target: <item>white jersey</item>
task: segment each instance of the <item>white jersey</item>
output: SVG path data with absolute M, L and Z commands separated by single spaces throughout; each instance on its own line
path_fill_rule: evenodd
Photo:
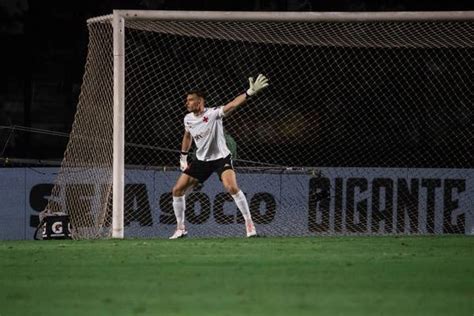
M 184 119 L 185 130 L 191 134 L 197 147 L 196 154 L 197 159 L 203 161 L 210 161 L 227 157 L 230 153 L 225 141 L 223 124 L 222 120 L 224 116 L 223 106 L 215 108 L 204 108 L 204 111 L 201 115 L 197 116 L 193 113 L 188 113 Z

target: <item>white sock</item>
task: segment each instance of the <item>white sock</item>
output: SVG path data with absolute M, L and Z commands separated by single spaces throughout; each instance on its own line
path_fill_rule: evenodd
M 173 207 L 177 222 L 177 228 L 180 229 L 184 229 L 185 209 L 185 196 L 181 196 L 177 197 L 173 196 Z
M 238 208 L 242 214 L 246 222 L 249 222 L 247 221 L 251 220 L 251 216 L 248 205 L 247 200 L 243 192 L 240 190 L 239 192 L 232 196 Z

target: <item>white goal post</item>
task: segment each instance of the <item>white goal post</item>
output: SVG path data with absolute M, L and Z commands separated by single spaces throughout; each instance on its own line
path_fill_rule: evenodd
M 278 78 L 283 82 L 274 84 L 269 73 L 272 86 L 290 89 L 287 93 L 295 93 L 296 110 L 290 114 L 284 112 L 280 121 L 262 123 L 267 134 L 260 137 L 264 139 L 271 139 L 269 148 L 263 148 L 256 158 L 248 153 L 256 150 L 253 146 L 243 147 L 243 162 L 249 162 L 248 166 L 271 167 L 281 167 L 285 170 L 299 170 L 304 173 L 310 170 L 314 174 L 315 170 L 301 167 L 368 167 L 410 167 L 411 155 L 392 147 L 387 139 L 393 138 L 392 129 L 407 130 L 421 149 L 415 149 L 411 151 L 427 156 L 412 164 L 420 168 L 473 168 L 468 146 L 472 146 L 472 133 L 463 128 L 459 137 L 468 147 L 467 151 L 460 149 L 458 143 L 453 149 L 459 156 L 448 162 L 443 154 L 430 158 L 429 144 L 425 144 L 423 137 L 428 137 L 429 132 L 421 131 L 416 127 L 418 119 L 427 117 L 426 125 L 439 124 L 441 129 L 446 128 L 440 120 L 430 118 L 433 109 L 428 104 L 458 104 L 459 108 L 445 115 L 450 124 L 457 124 L 468 119 L 462 113 L 472 111 L 472 96 L 469 103 L 469 89 L 473 66 L 467 67 L 468 59 L 472 57 L 474 45 L 473 35 L 474 11 L 426 12 L 232 12 L 115 10 L 112 15 L 88 19 L 88 25 L 112 23 L 112 34 L 99 36 L 113 36 L 113 159 L 111 185 L 103 184 L 92 190 L 102 197 L 95 202 L 99 215 L 93 215 L 93 224 L 97 229 L 87 229 L 76 238 L 93 238 L 110 235 L 114 238 L 124 238 L 125 182 L 125 169 L 127 164 L 136 165 L 155 166 L 157 162 L 141 162 L 138 158 L 126 163 L 125 152 L 126 144 L 130 143 L 144 151 L 137 155 L 154 155 L 145 152 L 151 145 L 147 143 L 136 143 L 126 140 L 127 125 L 126 120 L 127 93 L 131 93 L 135 103 L 153 106 L 155 101 L 146 101 L 126 86 L 129 80 L 142 80 L 139 78 L 127 79 L 127 50 L 126 41 L 129 31 L 127 23 L 138 23 L 131 27 L 133 33 L 139 30 L 164 32 L 163 38 L 156 40 L 146 34 L 138 34 L 136 47 L 132 48 L 134 53 L 140 49 L 148 53 L 153 51 L 160 43 L 174 49 L 170 54 L 184 54 L 179 58 L 187 58 L 185 45 L 181 46 L 173 36 L 181 36 L 192 41 L 194 37 L 211 41 L 201 49 L 209 51 L 207 57 L 220 64 L 221 55 L 212 55 L 213 45 L 217 45 L 216 54 L 227 51 L 220 46 L 233 45 L 230 51 L 243 50 L 235 53 L 237 57 L 229 57 L 221 67 L 228 68 L 232 65 L 236 68 L 229 77 L 236 75 L 252 76 L 257 73 L 247 73 L 252 66 L 258 71 L 267 71 L 276 65 L 270 59 L 279 59 L 292 65 L 281 66 L 316 72 L 317 68 L 311 69 L 303 63 L 298 65 L 295 60 L 309 58 L 308 54 L 302 51 L 318 47 L 324 52 L 315 59 L 324 60 L 328 64 L 327 77 L 314 74 L 315 81 L 300 91 L 293 92 L 298 88 L 282 78 Z M 380 151 L 374 154 L 379 160 L 349 158 L 332 152 L 336 148 L 342 152 L 347 149 L 339 149 L 342 143 L 337 143 L 336 138 L 347 138 L 349 156 L 361 150 L 358 141 L 352 138 L 355 133 L 367 133 L 366 139 L 376 143 L 382 143 Z M 314 90 L 316 98 L 321 95 L 324 102 L 331 103 L 330 114 L 321 114 L 324 110 L 302 112 L 303 105 L 311 102 L 305 99 L 300 101 L 296 93 L 307 93 Z M 71 140 L 71 144 L 66 153 L 58 183 L 64 182 L 69 168 L 81 167 L 90 162 L 92 158 L 80 159 L 80 163 L 68 163 L 69 159 L 85 149 L 75 150 Z M 285 151 L 299 151 L 324 132 L 333 133 L 318 143 L 319 148 L 327 148 L 326 159 L 320 158 L 316 159 L 310 158 L 321 154 L 316 148 L 297 154 L 286 154 Z M 450 146 L 455 137 L 447 133 L 440 133 L 434 140 L 443 151 Z M 429 55 L 425 66 L 431 74 L 425 75 L 425 71 L 415 64 L 437 47 L 442 50 L 454 50 L 444 57 L 445 53 Z M 343 114 L 341 107 L 351 96 L 355 96 L 356 102 L 362 106 L 350 114 Z M 448 81 L 453 85 L 445 89 L 446 101 L 438 101 L 440 97 L 431 95 L 430 89 L 445 87 Z M 400 75 L 380 75 L 369 67 L 384 68 L 383 57 L 393 61 L 393 65 L 380 70 L 382 74 L 400 70 Z M 238 65 L 240 57 L 249 59 L 261 57 L 266 59 L 262 64 L 250 63 L 249 68 Z M 232 90 L 221 88 L 211 92 L 214 98 L 225 96 L 231 98 L 230 91 L 239 91 L 234 86 Z M 432 227 L 425 230 L 421 229 L 421 233 L 439 231 L 440 224 L 434 223 L 442 220 L 429 219 L 431 213 L 425 216 Z M 343 214 L 340 221 L 360 223 L 359 215 Z M 393 215 L 394 228 L 398 220 L 407 225 L 412 217 L 406 215 Z M 394 158 L 385 164 L 377 161 L 384 161 L 383 152 L 388 149 L 393 150 Z M 183 111 L 174 110 L 171 124 L 179 125 Z M 352 125 L 363 125 L 362 129 L 345 134 L 337 132 L 338 129 L 350 129 Z M 404 99 L 398 105 L 395 96 L 384 95 L 390 89 L 401 94 Z M 79 134 L 81 139 L 88 138 L 106 138 L 106 132 L 91 136 L 84 132 Z M 151 70 L 144 71 L 138 75 L 147 78 L 153 72 L 160 71 L 160 67 L 153 65 Z M 330 188 L 333 195 L 338 196 L 338 181 L 335 176 Z M 272 50 L 264 48 L 255 53 L 251 49 L 262 43 L 272 45 Z M 93 93 L 83 86 L 81 93 L 82 103 Z M 373 135 L 373 128 L 382 129 L 391 124 L 395 124 L 377 137 Z M 375 109 L 373 113 L 367 112 L 370 107 L 380 106 L 385 103 L 394 103 L 385 109 Z M 93 66 L 94 60 L 102 57 L 88 57 L 88 67 L 102 67 L 100 62 Z M 158 162 L 162 167 L 172 166 L 173 162 L 167 158 Z M 161 151 L 176 155 L 168 145 L 159 145 Z M 325 202 L 333 208 L 337 207 L 337 201 L 323 202 L 324 198 L 317 203 L 322 206 Z M 336 79 L 330 83 L 328 78 L 344 75 L 349 72 L 348 79 Z M 275 98 L 263 101 L 268 105 L 279 100 L 279 94 L 275 91 Z M 166 134 L 156 134 L 149 137 L 167 137 L 176 130 L 172 129 Z M 75 128 L 81 128 L 80 114 L 76 114 Z M 105 161 L 91 162 L 99 169 L 106 165 Z M 420 83 L 420 90 L 415 87 L 422 78 L 428 78 L 431 83 Z M 462 59 L 453 61 L 452 67 L 448 64 L 451 54 Z M 112 229 L 105 223 L 111 209 Z M 334 127 L 326 127 L 332 119 L 341 117 L 341 121 L 334 122 Z M 97 145 L 94 150 L 103 150 L 108 152 L 107 145 Z M 325 220 L 325 215 L 317 215 L 315 221 L 319 223 Z M 328 224 L 328 230 L 337 230 L 338 224 Z M 363 123 L 376 117 L 380 118 L 378 123 Z M 389 24 L 388 31 L 379 28 L 382 23 Z M 292 235 L 291 231 L 281 229 L 281 235 Z M 407 62 L 412 62 L 414 66 L 400 69 Z M 372 93 L 360 93 L 361 87 L 370 90 Z M 410 108 L 419 103 L 423 107 L 421 110 Z M 452 71 L 464 71 L 460 76 L 452 75 Z M 162 121 L 155 121 L 154 124 L 167 124 L 167 118 Z M 399 50 L 406 50 L 401 58 L 396 54 Z M 263 27 L 258 34 L 259 28 L 251 26 L 251 22 Z M 145 67 L 150 64 L 145 61 L 136 67 Z M 335 215 L 328 215 L 328 221 L 335 221 Z M 285 51 L 280 56 L 276 52 L 280 47 Z M 183 92 L 180 87 L 171 93 L 177 94 Z M 403 108 L 400 113 L 393 111 L 397 106 Z M 185 25 L 195 21 L 201 23 L 194 26 Z M 328 91 L 341 91 L 336 97 Z M 136 114 L 141 120 L 149 114 Z M 162 98 L 157 92 L 150 99 Z M 159 79 L 152 79 L 153 84 L 160 85 Z M 362 116 L 350 123 L 355 114 Z M 100 115 L 97 115 L 97 125 L 101 125 Z M 184 73 L 196 66 L 190 66 L 182 71 Z M 302 74 L 310 79 L 312 72 Z M 176 80 L 173 73 L 169 73 L 171 80 Z M 104 177 L 102 168 L 97 177 Z M 245 118 L 256 115 L 244 113 Z M 388 200 L 387 189 L 382 189 L 384 193 Z M 137 198 L 130 203 L 140 204 Z M 279 161 L 274 154 L 278 154 L 282 157 Z M 192 80 L 186 80 L 185 84 L 192 84 Z M 310 114 L 317 114 L 317 117 L 309 118 Z M 272 139 L 287 138 L 279 142 Z M 370 229 L 377 230 L 380 223 Z M 351 189 L 344 189 L 344 196 Z M 174 55 L 170 62 L 178 60 Z M 53 190 L 53 196 L 61 194 Z M 420 48 L 426 50 L 422 52 L 415 51 Z M 350 59 L 354 59 L 355 64 L 351 65 Z M 174 142 L 176 149 L 181 144 Z M 356 190 L 365 190 L 363 185 Z M 332 49 L 336 52 L 324 54 Z M 295 74 L 288 69 L 289 76 Z M 239 125 L 243 121 L 237 121 L 234 125 Z M 235 27 L 242 22 L 242 28 Z M 100 101 L 95 105 L 108 103 Z M 317 124 L 317 131 L 311 131 Z M 170 21 L 169 27 L 163 23 Z M 165 65 L 166 71 L 172 67 Z M 462 192 L 462 184 L 457 191 Z M 263 112 L 261 118 L 269 113 Z M 292 56 L 292 50 L 298 53 Z M 202 80 L 211 80 L 209 76 Z M 367 83 L 358 85 L 358 81 Z M 298 160 L 297 155 L 305 159 Z M 411 74 L 412 70 L 420 73 Z M 402 180 L 400 186 L 406 185 Z M 295 26 L 287 26 L 294 22 Z M 393 82 L 382 83 L 385 80 Z M 148 132 L 145 127 L 143 133 Z M 204 84 L 200 81 L 195 84 Z M 147 90 L 146 94 L 153 93 Z

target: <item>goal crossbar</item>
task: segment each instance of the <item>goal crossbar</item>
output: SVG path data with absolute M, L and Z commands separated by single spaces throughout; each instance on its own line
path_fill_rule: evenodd
M 394 21 L 465 21 L 474 19 L 474 11 L 396 11 L 374 12 L 261 12 L 241 11 L 237 12 L 227 11 L 172 11 L 122 10 L 114 10 L 114 14 L 87 19 L 88 24 L 89 23 L 111 20 L 115 14 L 129 20 L 145 20 L 150 19 L 182 21 L 200 20 L 201 21 L 224 21 L 228 20 L 237 21 L 247 21 L 290 22 L 294 21 L 305 22 L 361 22 Z

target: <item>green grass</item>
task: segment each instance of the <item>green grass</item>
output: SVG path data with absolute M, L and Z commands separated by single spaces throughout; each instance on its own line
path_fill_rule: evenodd
M 380 237 L 223 239 L 149 240 L 57 241 L 40 241 L 0 242 L 0 315 L 79 315 L 83 316 L 102 315 L 349 315 L 459 315 L 473 316 L 474 311 L 474 238 L 463 236 L 444 236 L 440 237 Z

